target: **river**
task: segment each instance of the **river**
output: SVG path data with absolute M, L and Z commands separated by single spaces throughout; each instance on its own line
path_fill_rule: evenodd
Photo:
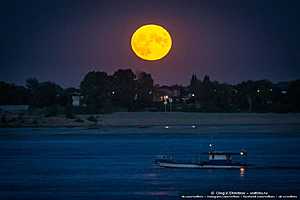
M 131 133 L 129 129 L 120 135 L 121 129 L 112 129 L 106 134 L 98 134 L 98 129 L 66 128 L 46 128 L 36 129 L 24 128 L 12 129 L 0 129 L 0 199 L 61 199 L 65 200 L 80 199 L 175 199 L 181 199 L 181 195 L 204 195 L 219 191 L 251 191 L 256 192 L 260 191 L 278 195 L 285 194 L 299 195 L 300 181 L 300 133 L 291 131 L 278 133 L 269 133 L 267 128 L 263 131 L 246 133 L 242 132 L 206 133 L 161 133 L 143 133 L 143 129 Z M 157 155 L 166 154 L 173 155 L 176 159 L 189 160 L 198 159 L 199 153 L 207 152 L 209 143 L 214 143 L 217 149 L 237 152 L 241 149 L 246 149 L 248 153 L 247 162 L 255 166 L 244 171 L 237 170 L 207 169 L 167 169 L 158 167 L 152 162 Z

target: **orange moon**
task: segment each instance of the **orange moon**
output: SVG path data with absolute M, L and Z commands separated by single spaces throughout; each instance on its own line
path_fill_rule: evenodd
M 133 34 L 131 38 L 131 47 L 133 51 L 139 58 L 150 61 L 162 59 L 164 57 L 168 54 L 172 46 L 172 39 L 169 33 L 166 29 L 159 25 L 151 24 L 147 25 L 144 25 L 137 29 Z

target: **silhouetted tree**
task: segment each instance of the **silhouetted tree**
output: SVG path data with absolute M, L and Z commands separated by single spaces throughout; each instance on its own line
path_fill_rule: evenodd
M 238 104 L 241 111 L 245 111 L 252 112 L 253 102 L 253 98 L 255 97 L 256 93 L 256 88 L 253 81 L 246 81 L 248 82 L 243 82 L 239 84 L 236 86 L 236 90 L 238 91 L 237 97 L 235 103 Z
M 210 79 L 208 75 L 205 75 L 203 79 L 203 84 L 205 85 L 209 85 L 210 83 Z
M 111 86 L 111 80 L 109 76 L 104 72 L 101 72 L 94 71 L 87 73 L 83 80 L 80 84 L 80 89 L 81 93 L 83 96 L 83 101 L 88 107 L 91 111 L 96 112 L 103 112 L 103 110 L 108 101 L 109 102 L 110 102 L 111 94 L 112 91 Z
M 240 106 L 240 110 L 244 111 L 253 112 L 251 111 L 260 112 L 266 112 L 271 111 L 272 106 L 273 102 L 272 100 L 273 94 L 273 85 L 270 81 L 266 80 L 261 80 L 259 81 L 249 81 L 243 82 L 237 85 L 236 88 L 238 92 L 238 93 L 236 101 Z
M 29 96 L 28 90 L 25 87 L 21 86 L 17 86 L 13 84 L 2 82 L 4 81 L 0 81 L 0 105 L 15 105 L 28 104 L 28 100 Z
M 136 94 L 135 99 L 141 107 L 149 106 L 152 102 L 153 96 L 153 80 L 150 74 L 143 72 L 142 72 L 137 75 L 136 88 Z
M 136 93 L 136 84 L 135 79 L 136 77 L 134 73 L 129 69 L 118 69 L 112 76 L 112 93 L 113 91 L 112 97 L 114 104 L 126 108 L 131 109 L 133 105 L 134 100 Z
M 193 74 L 191 80 L 190 79 L 189 92 L 190 94 L 188 95 L 192 95 L 190 99 L 191 104 L 192 103 L 199 102 L 200 97 L 202 88 L 202 84 L 200 80 L 199 81 L 196 75 L 197 74 Z
M 199 84 L 199 80 L 197 78 L 196 74 L 193 74 L 191 79 L 190 82 L 190 86 L 191 92 L 196 92 L 196 90 L 199 85 L 197 84 Z
M 35 79 L 29 79 L 26 84 L 29 90 L 31 95 L 30 98 L 30 104 L 35 107 L 47 107 L 60 104 L 60 100 L 62 96 L 63 92 L 63 89 L 58 85 L 52 82 L 39 82 Z
M 30 78 L 26 80 L 26 87 L 27 87 L 29 91 L 33 91 L 37 89 L 39 85 L 39 81 L 35 78 Z
M 212 107 L 213 101 L 214 91 L 213 84 L 210 80 L 209 76 L 207 75 L 205 75 L 203 79 L 202 86 L 203 84 L 203 86 L 200 92 L 200 102 L 207 107 L 208 106 Z
M 221 112 L 236 112 L 238 109 L 238 107 L 235 103 L 234 105 L 234 100 L 236 92 L 233 86 L 228 84 L 220 84 L 217 82 L 215 82 L 213 92 L 214 92 L 212 101 L 214 105 L 214 111 Z

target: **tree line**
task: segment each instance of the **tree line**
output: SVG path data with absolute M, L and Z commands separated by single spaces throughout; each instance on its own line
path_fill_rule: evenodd
M 194 94 L 192 98 L 193 102 L 197 105 L 198 103 L 202 107 L 202 111 L 223 112 L 300 112 L 300 80 L 295 80 L 287 82 L 273 83 L 268 80 L 249 81 L 244 81 L 235 85 L 216 82 L 218 81 L 210 81 L 209 76 L 204 76 L 203 80 L 198 80 L 195 74 L 191 79 L 189 89 Z
M 155 85 L 153 80 L 151 74 L 143 72 L 134 73 L 129 69 L 119 69 L 110 75 L 105 72 L 99 71 L 91 71 L 86 74 L 80 84 L 80 88 L 63 88 L 58 84 L 51 82 L 41 82 L 34 78 L 27 79 L 25 86 L 20 86 L 10 83 L 0 81 L 0 105 L 30 105 L 30 109 L 53 109 L 53 113 L 62 112 L 67 114 L 72 112 L 91 113 L 102 113 L 118 111 L 140 111 L 147 110 L 162 111 L 163 102 L 157 102 L 153 100 L 154 95 L 159 91 L 159 86 Z M 210 80 L 209 76 L 205 76 L 201 81 L 196 75 L 192 75 L 189 86 L 176 86 L 181 95 L 173 96 L 173 111 L 210 112 L 300 112 L 300 80 L 295 80 L 287 82 L 273 83 L 267 80 L 251 81 L 245 81 L 238 84 L 228 84 Z M 81 96 L 81 108 L 73 108 L 72 103 L 72 95 L 77 94 Z M 164 86 L 172 90 L 174 86 Z

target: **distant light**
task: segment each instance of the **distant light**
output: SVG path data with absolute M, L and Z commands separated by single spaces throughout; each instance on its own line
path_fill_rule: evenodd
M 166 129 L 169 129 L 169 126 L 165 126 Z
M 261 92 L 259 91 L 261 90 L 257 89 L 257 93 Z
M 112 95 L 116 94 L 115 93 L 115 91 L 112 91 Z
M 241 150 L 240 155 L 243 156 L 244 154 L 243 150 L 242 152 Z
M 195 95 L 193 92 L 191 96 L 194 97 Z
M 287 94 L 287 91 L 284 90 L 280 92 L 283 94 Z
M 209 144 L 209 147 L 212 147 L 212 144 Z
M 272 88 L 268 90 L 272 91 L 271 92 L 273 91 Z
M 163 96 L 163 100 L 165 100 L 165 101 L 169 99 L 169 96 L 165 95 L 167 96 Z
M 196 128 L 196 126 L 194 125 L 192 125 L 192 128 Z

